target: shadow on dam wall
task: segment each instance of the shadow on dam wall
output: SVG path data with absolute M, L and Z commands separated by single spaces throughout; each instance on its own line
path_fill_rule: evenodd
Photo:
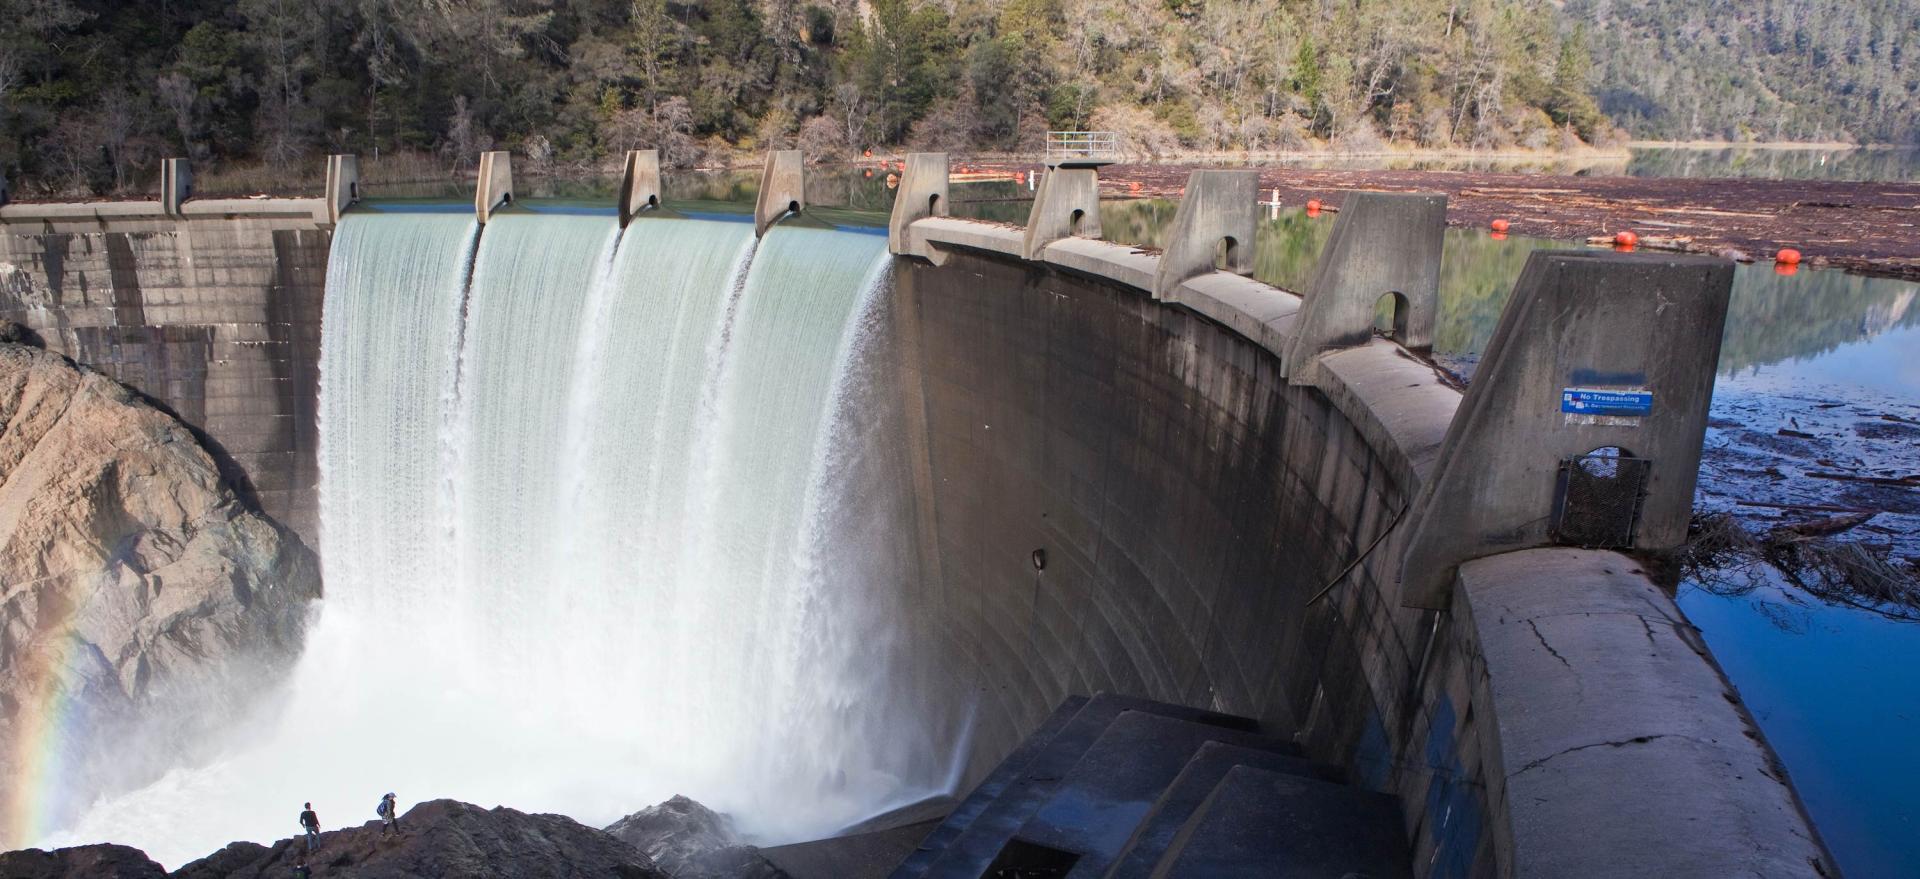
M 1548 545 L 1543 524 L 1496 528 L 1481 519 L 1547 502 L 1514 489 L 1438 510 L 1458 481 L 1506 463 L 1469 457 L 1471 431 L 1537 399 L 1463 396 L 1400 345 L 1351 326 L 1325 332 L 1296 296 L 1214 269 L 1214 237 L 1205 237 L 1203 261 L 1176 245 L 1157 255 L 1074 236 L 1098 231 L 1056 217 L 1049 236 L 944 217 L 945 158 L 915 156 L 894 215 L 895 283 L 870 340 L 848 425 L 866 453 L 846 466 L 842 558 L 884 552 L 920 572 L 887 600 L 908 660 L 896 685 L 968 753 L 962 785 L 972 785 L 1068 694 L 1112 691 L 1251 716 L 1363 785 L 1399 796 L 1417 876 L 1798 874 L 1829 861 L 1765 743 L 1674 603 L 1625 554 Z M 317 199 L 285 203 L 268 219 L 259 207 L 173 205 L 173 216 L 103 216 L 97 206 L 0 206 L 0 316 L 30 325 L 53 347 L 157 397 L 228 450 L 272 511 L 311 539 L 318 316 L 333 208 Z M 1608 281 L 1672 267 L 1653 260 L 1591 270 L 1577 256 L 1554 266 Z M 1398 330 L 1415 347 L 1432 325 L 1415 298 Z M 1041 194 L 1034 209 L 1097 212 Z M 1095 197 L 1064 174 L 1058 197 Z M 1494 536 L 1460 550 L 1468 524 Z M 1447 563 L 1402 570 L 1421 551 Z M 1556 398 L 1565 383 L 1556 375 L 1534 389 Z M 1222 198 L 1196 178 L 1193 202 Z M 1228 246 L 1225 268 L 1250 258 Z M 860 521 L 897 523 L 891 536 Z
M 34 330 L 46 347 L 128 385 L 193 428 L 240 495 L 317 546 L 317 405 L 321 314 L 332 229 L 316 219 L 316 200 L 190 202 L 190 212 L 166 215 L 157 203 L 0 206 L 0 318 Z

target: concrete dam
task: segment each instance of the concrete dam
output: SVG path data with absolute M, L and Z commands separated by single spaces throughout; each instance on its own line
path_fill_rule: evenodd
M 195 813 L 204 793 L 221 790 L 235 824 L 289 796 L 260 786 L 289 748 L 314 758 L 302 772 L 388 779 L 452 796 L 598 819 L 681 790 L 736 814 L 769 843 L 813 839 L 930 795 L 1006 788 L 1030 737 L 1108 704 L 1112 728 L 1153 723 L 1102 699 L 1153 700 L 1280 741 L 1348 787 L 1382 796 L 1413 876 L 1804 875 L 1831 863 L 1770 750 L 1682 613 L 1630 552 L 1673 547 L 1685 534 L 1731 267 L 1702 257 L 1568 253 L 1534 255 L 1470 388 L 1458 389 L 1420 355 L 1432 340 L 1444 197 L 1349 193 L 1311 288 L 1286 292 L 1248 278 L 1256 197 L 1251 172 L 1196 171 L 1163 252 L 1100 241 L 1096 169 L 1065 164 L 1047 172 L 1025 227 L 952 218 L 946 156 L 910 156 L 886 232 L 832 227 L 809 210 L 799 154 L 770 155 L 752 217 L 674 211 L 650 153 L 631 154 L 617 207 L 589 212 L 516 199 L 507 155 L 487 154 L 472 211 L 422 211 L 361 199 L 353 157 L 334 157 L 322 199 L 192 199 L 182 164 L 159 202 L 0 206 L 0 316 L 165 406 L 196 431 L 243 494 L 321 552 L 328 594 L 282 717 L 255 750 L 109 798 L 75 821 L 128 835 L 151 813 Z M 968 801 L 897 875 L 984 875 L 959 844 L 1000 820 L 988 859 L 1027 843 L 1051 792 Z M 391 717 L 425 704 L 425 732 L 395 730 Z

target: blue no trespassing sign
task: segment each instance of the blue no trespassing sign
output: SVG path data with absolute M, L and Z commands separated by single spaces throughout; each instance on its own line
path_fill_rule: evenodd
M 1651 413 L 1653 395 L 1650 391 L 1631 389 L 1564 388 L 1561 397 L 1561 412 L 1572 415 L 1613 416 L 1645 416 Z

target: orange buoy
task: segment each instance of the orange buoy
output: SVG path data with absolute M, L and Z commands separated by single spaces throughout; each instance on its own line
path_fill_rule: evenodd
M 1637 234 L 1631 231 L 1624 230 L 1616 233 L 1614 240 L 1615 245 L 1623 249 L 1631 249 L 1637 244 L 1638 238 Z
M 1024 183 L 1026 180 L 1026 176 L 1025 172 L 1015 172 L 1014 179 L 1016 183 Z
M 870 178 L 874 175 L 872 169 L 866 169 L 864 172 L 864 178 Z
M 863 151 L 863 157 L 868 158 L 872 158 L 873 154 L 871 149 L 867 149 Z
M 1796 266 L 1802 261 L 1802 255 L 1797 249 L 1789 248 L 1782 248 L 1776 255 L 1776 264 L 1784 266 Z
M 1129 191 L 1132 192 L 1137 193 L 1142 191 L 1142 184 L 1138 181 L 1130 181 L 1128 184 Z
M 1510 226 L 1509 222 L 1505 219 L 1494 219 L 1490 224 L 1491 231 L 1498 234 L 1504 234 L 1509 230 Z
M 1322 203 L 1317 199 L 1311 199 L 1306 202 L 1306 209 L 1311 213 L 1318 213 L 1322 207 Z

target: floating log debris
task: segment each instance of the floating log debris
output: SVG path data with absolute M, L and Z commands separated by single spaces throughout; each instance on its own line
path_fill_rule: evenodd
M 1624 228 L 1659 230 L 1658 240 L 1677 249 L 1751 261 L 1749 254 L 1771 255 L 1786 247 L 1799 250 L 1803 265 L 1836 267 L 1871 275 L 1920 280 L 1920 183 L 1795 180 L 1596 177 L 1419 170 L 1340 170 L 1264 167 L 1259 186 L 1264 195 L 1277 190 L 1282 204 L 1303 207 L 1309 198 L 1322 201 L 1322 211 L 1336 210 L 1341 192 L 1358 189 L 1447 192 L 1449 225 L 1485 231 L 1496 218 L 1509 220 L 1511 234 L 1580 241 Z M 1103 190 L 1108 197 L 1177 198 L 1190 166 L 1121 164 L 1102 169 Z M 1020 170 L 1026 165 L 981 163 L 969 167 Z M 1639 246 L 1666 250 L 1643 237 Z

